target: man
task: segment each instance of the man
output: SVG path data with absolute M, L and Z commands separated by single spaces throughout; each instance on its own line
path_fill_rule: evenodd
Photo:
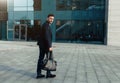
M 46 54 L 47 56 L 48 52 L 52 51 L 52 35 L 51 28 L 50 28 L 52 23 L 54 20 L 54 15 L 53 14 L 49 14 L 47 17 L 47 21 L 43 24 L 40 30 L 40 34 L 38 38 L 39 38 L 38 41 L 38 43 L 37 43 L 39 46 L 39 52 L 40 50 L 39 57 L 37 67 L 37 77 L 35 78 L 41 78 L 45 77 L 45 75 L 42 74 L 42 70 L 43 66 L 42 68 L 42 62 Z M 52 72 L 48 70 L 46 73 L 46 79 L 47 78 L 52 78 L 57 76 L 50 73 Z

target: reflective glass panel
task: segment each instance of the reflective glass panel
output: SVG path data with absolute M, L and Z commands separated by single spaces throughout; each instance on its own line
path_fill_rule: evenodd
M 27 6 L 27 0 L 14 0 L 14 6 Z
M 105 4 L 105 0 L 56 0 L 56 10 L 80 10 L 93 9 L 103 9 Z

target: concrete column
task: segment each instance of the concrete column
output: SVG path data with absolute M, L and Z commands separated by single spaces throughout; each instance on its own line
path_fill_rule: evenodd
M 108 32 L 107 37 L 107 45 L 109 45 L 120 46 L 120 0 L 109 0 L 109 1 L 108 5 L 109 3 L 108 8 L 108 23 L 107 34 Z

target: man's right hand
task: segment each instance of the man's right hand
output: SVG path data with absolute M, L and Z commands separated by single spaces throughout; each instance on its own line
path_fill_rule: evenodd
M 49 51 L 52 51 L 52 47 L 51 48 L 50 46 Z

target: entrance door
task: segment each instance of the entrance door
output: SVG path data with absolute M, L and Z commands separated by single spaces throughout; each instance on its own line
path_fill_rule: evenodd
M 14 25 L 14 40 L 21 40 L 26 41 L 27 39 L 27 25 L 25 24 L 17 24 L 19 25 Z

